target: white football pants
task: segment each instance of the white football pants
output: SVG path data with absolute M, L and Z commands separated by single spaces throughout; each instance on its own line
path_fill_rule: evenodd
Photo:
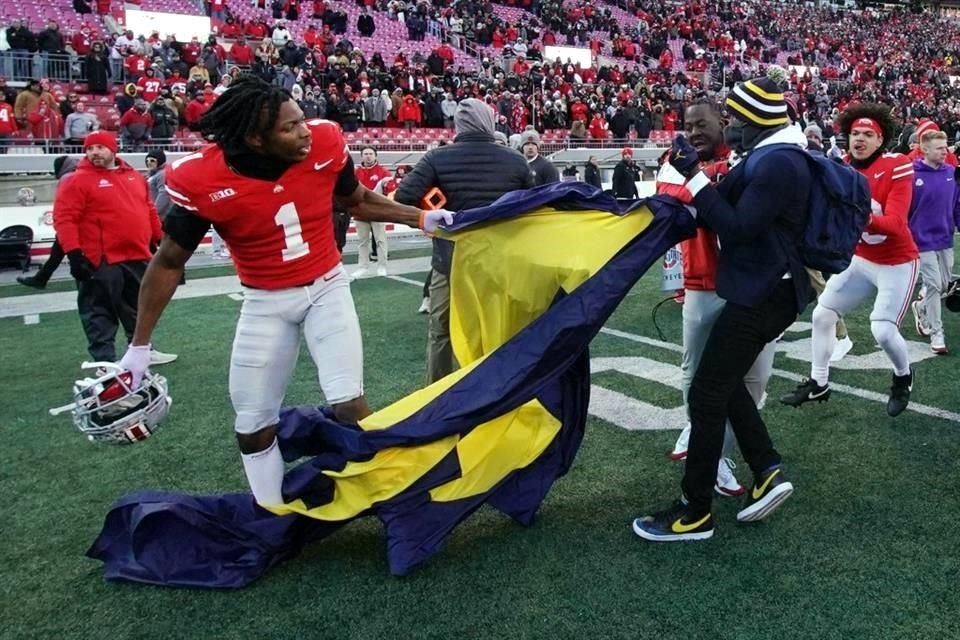
M 277 423 L 284 396 L 298 359 L 301 329 L 317 370 L 320 386 L 327 404 L 334 405 L 363 396 L 363 371 L 362 342 L 359 322 L 350 291 L 350 280 L 341 264 L 308 286 L 276 290 L 244 288 L 244 296 L 230 360 L 229 391 L 236 415 L 235 430 L 239 433 L 252 433 Z

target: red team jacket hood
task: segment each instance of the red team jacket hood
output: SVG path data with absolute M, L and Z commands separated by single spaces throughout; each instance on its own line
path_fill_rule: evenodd
M 59 242 L 66 253 L 79 248 L 95 266 L 104 261 L 111 264 L 126 261 L 149 260 L 152 254 L 150 248 L 151 242 L 158 243 L 161 238 L 161 225 L 156 209 L 150 197 L 146 179 L 125 161 L 117 157 L 118 168 L 112 170 L 97 168 L 84 158 L 80 162 L 75 172 L 63 180 L 58 188 L 54 205 L 54 226 Z

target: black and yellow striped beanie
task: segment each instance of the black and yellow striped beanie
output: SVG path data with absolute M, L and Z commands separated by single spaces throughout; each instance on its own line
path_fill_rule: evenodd
M 787 106 L 783 92 L 774 81 L 765 77 L 750 80 L 737 84 L 727 98 L 725 103 L 731 114 L 749 124 L 763 128 L 769 128 L 789 124 Z

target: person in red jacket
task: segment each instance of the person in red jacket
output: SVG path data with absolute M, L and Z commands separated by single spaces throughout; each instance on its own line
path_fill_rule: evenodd
M 62 121 L 59 112 L 55 109 L 50 108 L 46 102 L 42 101 L 38 103 L 37 109 L 32 112 L 26 117 L 36 144 L 45 148 L 49 153 L 49 147 L 50 141 L 61 137 Z
M 18 128 L 15 118 L 13 106 L 6 102 L 0 96 L 0 154 L 7 154 L 7 144 L 8 138 L 17 132 Z
M 809 401 L 824 402 L 830 398 L 829 367 L 836 340 L 834 327 L 837 321 L 858 307 L 870 296 L 875 296 L 870 318 L 871 333 L 889 359 L 893 369 L 893 378 L 887 405 L 887 414 L 894 418 L 907 408 L 912 392 L 913 371 L 906 342 L 900 333 L 900 325 L 911 301 L 918 274 L 918 249 L 908 225 L 908 216 L 913 195 L 914 164 L 903 154 L 884 152 L 885 144 L 892 139 L 896 125 L 888 106 L 870 103 L 860 103 L 849 106 L 836 122 L 849 141 L 849 164 L 866 177 L 872 198 L 872 211 L 849 268 L 829 280 L 812 315 L 812 361 L 810 378 L 780 400 L 784 405 L 797 406 Z
M 119 124 L 126 150 L 140 150 L 145 143 L 149 141 L 154 123 L 153 116 L 149 113 L 146 99 L 137 98 L 132 109 L 127 110 L 121 118 Z
M 924 133 L 932 131 L 935 132 L 940 130 L 939 126 L 931 120 L 922 117 L 919 122 L 914 132 L 919 142 Z M 924 159 L 924 155 L 919 143 L 916 148 L 912 149 L 907 156 L 911 162 Z M 947 155 L 945 163 L 956 168 L 960 165 L 956 156 L 948 147 Z
M 406 128 L 411 129 L 420 126 L 421 118 L 421 108 L 415 96 L 411 95 L 407 95 L 403 99 L 398 111 L 398 119 Z
M 254 64 L 254 54 L 253 50 L 243 37 L 240 37 L 232 46 L 229 52 L 229 60 L 235 64 L 246 66 Z
M 608 135 L 608 125 L 601 112 L 598 112 L 593 115 L 588 128 L 591 136 L 595 140 L 607 141 Z
M 53 219 L 57 238 L 69 260 L 71 274 L 77 281 L 80 318 L 88 343 L 89 354 L 96 362 L 112 362 L 116 360 L 115 339 L 118 326 L 122 325 L 129 343 L 135 327 L 140 283 L 152 254 L 151 248 L 161 241 L 161 224 L 145 178 L 136 170 L 117 156 L 117 141 L 113 135 L 103 130 L 86 135 L 83 145 L 85 158 L 81 160 L 75 172 L 67 177 L 58 188 L 54 202 Z M 176 355 L 155 353 L 152 364 L 172 361 Z
M 89 26 L 84 23 L 79 30 L 74 33 L 71 37 L 71 45 L 77 56 L 85 56 L 91 52 L 93 39 L 90 30 Z
M 241 25 L 231 17 L 228 17 L 225 23 L 221 26 L 220 31 L 221 36 L 226 39 L 235 39 L 241 36 L 242 32 Z
M 388 247 L 385 224 L 380 222 L 367 222 L 356 219 L 355 224 L 358 237 L 358 269 L 352 274 L 352 278 L 357 279 L 369 275 L 371 256 L 371 233 L 374 239 L 378 264 L 377 276 L 387 276 Z M 382 194 L 382 187 L 378 192 L 377 188 L 383 180 L 390 178 L 390 172 L 378 163 L 378 154 L 375 148 L 367 146 L 361 150 L 361 165 L 355 169 L 356 177 L 361 184 L 368 189 Z
M 245 31 L 246 35 L 250 37 L 254 41 L 259 41 L 267 35 L 268 30 L 266 26 L 262 21 L 262 19 L 255 19 L 248 22 Z
M 185 110 L 185 118 L 188 128 L 192 131 L 199 131 L 199 125 L 200 119 L 209 108 L 209 105 L 206 100 L 203 92 L 198 91 L 195 95 L 193 100 L 190 101 Z
M 587 124 L 589 109 L 581 100 L 577 95 L 573 99 L 573 104 L 569 107 L 571 121 L 581 121 Z

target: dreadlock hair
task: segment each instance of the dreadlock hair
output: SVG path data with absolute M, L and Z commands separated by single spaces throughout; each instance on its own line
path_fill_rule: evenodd
M 227 155 L 242 153 L 249 150 L 246 139 L 250 135 L 266 136 L 275 126 L 281 104 L 293 98 L 288 90 L 268 83 L 256 75 L 245 73 L 237 76 L 202 117 L 199 124 L 203 135 L 220 146 Z
M 838 117 L 837 122 L 843 135 L 848 138 L 853 124 L 858 118 L 869 118 L 877 122 L 882 131 L 884 147 L 896 143 L 894 135 L 897 128 L 896 123 L 891 113 L 890 106 L 876 103 L 858 103 L 847 107 Z

